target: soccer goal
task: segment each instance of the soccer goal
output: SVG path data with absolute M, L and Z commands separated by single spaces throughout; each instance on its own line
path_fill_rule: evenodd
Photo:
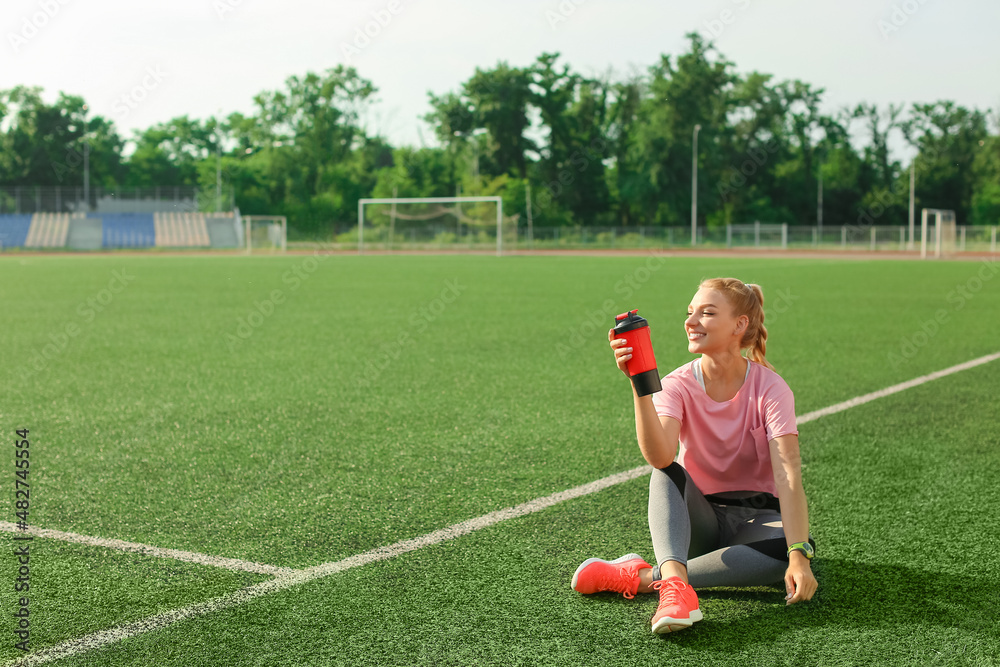
M 788 223 L 768 224 L 763 224 L 758 221 L 751 224 L 728 224 L 726 228 L 726 243 L 727 247 L 780 248 L 787 249 L 788 245 Z
M 516 243 L 516 216 L 505 223 L 501 197 L 497 196 L 465 197 L 394 198 L 376 198 L 360 199 L 358 203 L 358 250 L 361 255 L 367 250 L 391 251 L 396 250 L 481 250 L 495 247 L 497 256 L 501 256 L 505 245 L 509 247 Z
M 285 216 L 242 216 L 245 232 L 245 247 L 247 255 L 256 252 L 284 253 L 287 249 L 287 221 Z
M 956 252 L 956 220 L 954 211 L 937 209 L 923 209 L 921 215 L 921 258 L 926 259 L 928 255 L 928 220 L 930 216 L 934 216 L 934 257 L 938 258 L 950 256 Z

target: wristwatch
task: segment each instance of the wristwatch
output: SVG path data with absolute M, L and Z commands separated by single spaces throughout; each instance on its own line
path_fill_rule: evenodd
M 786 555 L 790 555 L 792 551 L 796 550 L 801 551 L 806 558 L 810 560 L 814 557 L 815 551 L 810 542 L 799 542 L 791 545 L 788 549 Z

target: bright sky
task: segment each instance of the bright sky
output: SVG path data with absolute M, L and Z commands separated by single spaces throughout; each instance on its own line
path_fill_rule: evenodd
M 880 104 L 951 100 L 968 107 L 1000 109 L 1000 2 L 989 0 L 844 0 L 833 2 L 777 0 L 503 0 L 89 0 L 4 0 L 0 17 L 0 90 L 20 84 L 42 86 L 49 101 L 60 91 L 84 96 L 94 112 L 114 120 L 122 135 L 183 114 L 198 118 L 237 110 L 249 113 L 255 93 L 280 88 L 287 77 L 349 63 L 379 88 L 378 102 L 366 120 L 368 128 L 399 144 L 434 144 L 433 134 L 419 118 L 428 111 L 427 93 L 454 90 L 479 67 L 491 67 L 502 59 L 515 66 L 528 66 L 543 52 L 559 51 L 575 71 L 589 74 L 642 72 L 664 53 L 675 55 L 686 50 L 685 32 L 697 31 L 714 38 L 718 49 L 744 73 L 754 70 L 774 74 L 777 80 L 797 78 L 826 89 L 825 111 L 864 101 Z

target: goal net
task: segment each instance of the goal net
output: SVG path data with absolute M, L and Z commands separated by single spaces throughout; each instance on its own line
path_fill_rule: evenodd
M 757 221 L 751 224 L 731 224 L 726 227 L 726 241 L 727 247 L 783 248 L 787 248 L 788 242 L 788 225 L 783 223 L 775 224 L 763 224 Z
M 285 216 L 241 216 L 245 227 L 245 247 L 247 254 L 257 252 L 270 253 L 285 252 L 287 248 L 287 222 Z
M 956 220 L 954 211 L 937 209 L 923 209 L 921 215 L 921 258 L 926 258 L 931 251 L 935 258 L 947 257 L 953 255 L 956 251 Z M 933 216 L 933 231 L 928 238 L 928 222 Z
M 496 250 L 497 256 L 516 245 L 517 217 L 504 218 L 501 198 L 497 196 L 477 197 L 385 198 L 361 199 L 358 204 L 358 253 L 369 251 L 386 252 L 405 250 Z

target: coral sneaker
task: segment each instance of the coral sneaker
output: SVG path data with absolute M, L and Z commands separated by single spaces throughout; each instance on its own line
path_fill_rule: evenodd
M 657 610 L 652 619 L 652 632 L 658 634 L 673 632 L 689 627 L 695 622 L 702 620 L 703 616 L 700 610 L 697 596 L 693 588 L 675 576 L 664 580 L 654 581 L 652 587 L 659 592 L 659 604 Z
M 612 561 L 595 558 L 586 559 L 577 569 L 572 578 L 572 588 L 581 594 L 591 594 L 601 592 L 615 592 L 622 593 L 624 597 L 630 599 L 634 597 L 639 585 L 639 569 L 653 567 L 637 554 L 628 554 Z

